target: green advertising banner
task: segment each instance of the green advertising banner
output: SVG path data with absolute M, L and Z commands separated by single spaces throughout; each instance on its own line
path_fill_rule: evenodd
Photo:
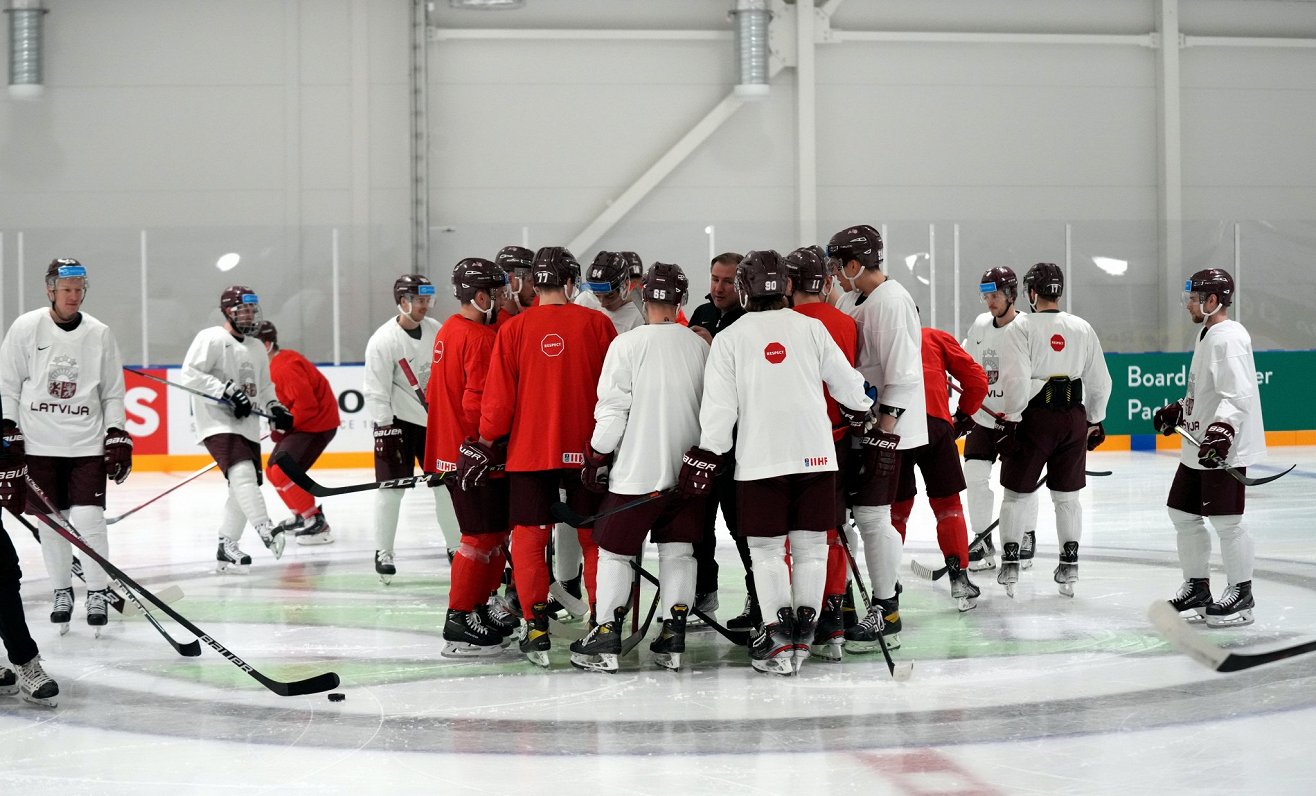
M 1153 413 L 1160 407 L 1185 395 L 1191 352 L 1177 353 L 1106 354 L 1106 360 L 1113 383 L 1105 424 L 1107 434 L 1155 434 L 1151 422 Z M 1266 431 L 1309 430 L 1316 426 L 1310 407 L 1299 400 L 1306 395 L 1306 380 L 1316 373 L 1316 351 L 1267 351 L 1254 353 Z

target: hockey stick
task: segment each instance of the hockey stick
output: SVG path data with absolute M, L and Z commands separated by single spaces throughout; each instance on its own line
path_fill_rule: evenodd
M 666 490 L 655 491 L 639 497 L 611 509 L 589 516 L 583 515 L 570 508 L 565 502 L 555 502 L 550 508 L 550 513 L 555 520 L 577 528 L 591 525 L 602 518 L 629 510 L 669 495 L 675 494 L 675 488 Z
M 739 646 L 748 646 L 749 631 L 733 631 L 716 622 L 713 618 L 706 614 L 697 607 L 692 605 L 689 610 L 708 626 L 733 643 Z M 658 587 L 659 583 L 658 579 L 636 562 L 632 562 L 632 566 L 639 574 L 643 578 Z
M 173 387 L 180 389 L 203 398 L 231 407 L 234 405 L 228 400 L 221 397 L 216 397 L 202 391 L 177 382 L 173 382 L 146 372 L 125 366 L 124 371 Z M 274 416 L 253 407 L 252 414 L 273 421 Z
M 946 575 L 949 568 L 944 566 L 934 571 L 916 560 L 911 558 L 911 570 L 917 576 L 924 579 L 935 581 Z M 968 549 L 970 553 L 979 548 L 993 529 L 997 527 L 1000 521 L 998 516 L 986 529 L 971 540 Z M 1034 491 L 1041 488 L 1047 478 L 1044 474 L 1035 487 Z
M 1202 664 L 1219 672 L 1236 672 L 1316 651 L 1316 640 L 1264 653 L 1240 653 L 1230 652 L 1214 644 L 1198 631 L 1190 627 L 1167 601 L 1159 600 L 1151 604 L 1148 613 L 1148 618 L 1166 640 L 1175 648 Z
M 423 484 L 427 486 L 437 486 L 448 473 L 426 473 L 416 476 L 350 485 L 341 487 L 328 487 L 315 482 L 287 451 L 280 451 L 271 458 L 271 463 L 278 466 L 297 486 L 316 497 L 330 497 L 339 495 L 385 488 L 408 488 Z
M 1296 463 L 1282 472 L 1270 476 L 1259 478 L 1252 478 L 1245 475 L 1235 468 L 1221 464 L 1222 469 L 1235 479 L 1246 486 L 1257 486 L 1277 480 L 1290 472 L 1296 467 Z M 1200 448 L 1202 444 L 1197 440 L 1182 426 L 1176 426 L 1174 431 L 1194 445 Z M 1213 458 L 1217 458 L 1213 451 Z
M 896 664 L 893 659 L 883 635 L 880 631 L 877 635 L 878 642 L 891 676 L 894 680 L 903 681 L 910 679 L 914 663 L 906 661 Z M 866 611 L 871 611 L 872 604 L 869 593 L 864 585 L 846 535 L 843 530 L 838 531 L 854 581 L 858 587 L 865 604 Z
M 418 379 L 406 358 L 400 358 L 398 363 L 405 377 L 414 391 L 422 407 L 428 412 L 428 404 L 424 394 L 419 385 Z
M 110 575 L 154 604 L 171 618 L 213 649 L 270 690 L 281 696 L 291 696 L 317 693 L 337 688 L 341 681 L 336 673 L 328 672 L 298 681 L 287 682 L 271 679 L 251 666 L 188 620 L 103 557 L 88 545 L 75 533 L 52 522 L 50 527 L 99 564 Z M 28 486 L 48 508 L 51 504 L 39 487 L 29 479 Z
M 1085 476 L 1102 477 L 1112 475 L 1114 471 L 1106 470 L 1085 470 Z M 1006 421 L 1004 415 L 992 411 L 984 406 L 980 406 L 980 409 L 999 421 Z M 949 384 L 952 390 L 963 394 L 962 388 L 954 382 L 950 380 Z
M 112 525 L 143 509 L 204 474 L 218 467 L 218 462 L 213 462 L 191 474 L 183 480 L 143 503 L 117 516 L 106 518 L 106 525 Z
M 622 655 L 627 655 L 644 639 L 647 634 L 659 604 L 661 594 L 660 590 L 656 590 L 644 622 L 637 629 L 633 627 L 633 633 L 622 641 Z M 637 572 L 634 592 L 638 592 L 639 576 Z M 638 612 L 638 598 L 635 605 Z

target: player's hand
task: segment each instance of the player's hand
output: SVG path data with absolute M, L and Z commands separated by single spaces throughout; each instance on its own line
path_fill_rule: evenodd
M 492 446 L 486 445 L 476 438 L 466 438 L 459 447 L 456 468 L 453 474 L 457 479 L 461 489 L 470 490 L 481 486 L 485 481 L 490 471 L 498 464 L 496 451 Z
M 972 430 L 976 424 L 971 415 L 965 413 L 961 411 L 956 411 L 953 417 L 953 424 L 955 436 L 957 439 L 966 435 Z
M 1229 423 L 1221 422 L 1213 422 L 1208 427 L 1202 439 L 1198 454 L 1199 465 L 1211 469 L 1224 466 L 1235 434 L 1233 427 Z
M 871 411 L 867 410 L 855 410 L 838 403 L 839 413 L 851 432 L 856 434 L 861 433 L 865 425 L 871 417 Z
M 228 401 L 232 409 L 235 419 L 243 419 L 251 415 L 253 408 L 252 403 L 244 388 L 231 381 L 226 384 L 223 396 L 224 400 Z
M 705 327 L 696 325 L 690 325 L 690 330 L 696 334 L 708 344 L 711 345 L 713 340 L 713 336 Z
M 608 488 L 610 467 L 614 459 L 614 453 L 603 454 L 593 449 L 592 445 L 587 445 L 584 454 L 584 466 L 581 471 L 581 479 L 583 484 L 590 492 L 605 493 Z
M 294 419 L 292 414 L 286 407 L 277 401 L 271 401 L 268 406 L 268 410 L 272 417 L 270 421 L 271 426 L 276 430 L 282 432 L 287 432 L 292 430 L 294 425 Z
M 118 428 L 109 428 L 105 435 L 103 457 L 106 477 L 118 484 L 122 484 L 132 470 L 133 441 L 129 434 Z
M 1154 415 L 1153 422 L 1155 430 L 1164 436 L 1174 436 L 1176 427 L 1183 424 L 1183 406 L 1181 401 L 1175 401 L 1157 410 Z
M 1018 422 L 998 419 L 994 428 L 996 436 L 996 449 L 998 454 L 1003 457 L 1010 457 L 1016 455 L 1020 449 L 1020 443 L 1018 437 Z
M 401 427 L 390 424 L 375 427 L 373 432 L 375 456 L 377 460 L 400 465 L 404 463 L 403 448 L 403 437 Z
M 682 466 L 678 476 L 677 489 L 684 495 L 692 497 L 703 497 L 711 494 L 717 473 L 722 465 L 723 457 L 705 449 L 695 446 L 690 449 L 683 455 Z
M 12 420 L 4 420 L 0 425 L 0 507 L 7 508 L 15 512 L 23 511 L 26 501 L 26 483 L 28 470 L 25 455 L 25 442 L 22 432 Z
M 1103 443 L 1106 438 L 1103 422 L 1093 423 L 1088 425 L 1086 446 L 1088 451 L 1092 451 Z
M 897 453 L 900 436 L 893 432 L 883 431 L 876 425 L 872 425 L 860 435 L 859 440 L 864 472 L 869 476 L 884 478 L 895 472 Z

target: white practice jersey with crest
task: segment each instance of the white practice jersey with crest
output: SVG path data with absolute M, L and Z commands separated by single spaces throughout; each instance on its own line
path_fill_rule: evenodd
M 213 326 L 200 331 L 194 339 L 184 358 L 181 381 L 185 386 L 221 399 L 229 382 L 246 393 L 254 408 L 263 412 L 276 397 L 270 374 L 268 356 L 262 342 L 251 336 L 238 340 L 223 327 Z M 233 416 L 232 406 L 193 395 L 190 401 L 198 441 L 223 432 L 237 434 L 254 442 L 260 439 L 260 418 L 253 414 L 239 420 Z
M 988 392 L 981 409 L 974 413 L 974 421 L 982 426 L 992 427 L 997 423 L 992 413 L 1004 414 L 1006 410 L 1006 395 L 1010 393 L 1021 394 L 1026 391 L 1030 375 L 1027 347 L 1028 315 L 1018 312 L 1014 319 L 1003 327 L 996 327 L 994 317 L 989 311 L 979 315 L 970 327 L 963 345 L 967 353 L 984 368 L 988 383 Z
M 1230 466 L 1244 467 L 1263 459 L 1266 454 L 1264 425 L 1251 339 L 1245 328 L 1238 321 L 1224 320 L 1198 334 L 1189 371 L 1187 392 L 1184 401 L 1184 426 L 1199 442 L 1212 422 L 1227 422 L 1236 432 L 1226 461 Z M 1181 462 L 1195 469 L 1203 469 L 1198 463 L 1198 448 L 1182 439 Z

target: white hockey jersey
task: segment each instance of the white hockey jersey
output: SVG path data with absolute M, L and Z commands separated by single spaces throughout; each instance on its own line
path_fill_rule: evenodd
M 1004 413 L 1010 420 L 1019 420 L 1029 401 L 1040 392 L 1051 377 L 1064 377 L 1083 380 L 1083 403 L 1088 423 L 1092 424 L 1104 421 L 1112 384 L 1101 346 L 1094 329 L 1085 319 L 1062 311 L 1042 311 L 1029 314 L 1027 331 L 1029 364 L 1029 383 L 1025 393 L 1007 393 Z
M 1189 371 L 1187 392 L 1184 401 L 1184 426 L 1199 442 L 1211 422 L 1224 421 L 1233 427 L 1235 436 L 1226 460 L 1230 466 L 1243 468 L 1260 460 L 1266 456 L 1265 433 L 1255 365 L 1250 335 L 1238 321 L 1225 320 L 1203 330 L 1196 342 Z M 1182 439 L 1181 461 L 1193 469 L 1204 469 L 1198 464 L 1197 447 Z
M 897 282 L 887 279 L 847 312 L 856 319 L 858 330 L 858 354 L 856 367 L 867 383 L 877 389 L 879 404 L 905 409 L 893 430 L 900 438 L 897 448 L 901 450 L 922 446 L 927 443 L 926 401 L 923 380 L 921 325 L 916 305 L 908 291 Z
M 422 320 L 420 339 L 414 339 L 403 330 L 395 315 L 373 333 L 366 346 L 363 390 L 366 414 L 374 425 L 388 425 L 393 423 L 394 417 L 424 427 L 427 422 L 427 412 L 399 364 L 399 360 L 406 359 L 418 381 L 421 394 L 426 390 L 434 354 L 435 337 L 441 325 L 438 321 L 427 317 Z
M 238 340 L 223 327 L 214 325 L 199 332 L 186 353 L 182 367 L 181 384 L 217 398 L 223 397 L 227 383 L 231 381 L 246 392 L 256 410 L 264 411 L 276 397 L 269 369 L 269 359 L 262 342 L 250 335 Z M 220 433 L 238 434 L 254 442 L 260 439 L 259 417 L 253 414 L 238 420 L 229 405 L 192 395 L 191 405 L 198 441 Z
M 629 301 L 625 302 L 615 311 L 611 311 L 604 308 L 595 294 L 590 291 L 581 290 L 574 300 L 573 303 L 603 312 L 613 323 L 618 335 L 645 324 L 644 317 L 641 310 L 635 302 Z
M 105 324 L 83 312 L 78 327 L 68 332 L 56 325 L 47 307 L 25 313 L 16 319 L 0 346 L 0 393 L 4 418 L 13 419 L 24 433 L 27 453 L 44 456 L 75 457 L 101 455 L 107 428 L 125 429 L 123 364 L 114 335 Z
M 988 392 L 981 409 L 974 413 L 974 420 L 979 425 L 991 428 L 996 422 L 993 412 L 1000 414 L 1006 412 L 1005 399 L 1007 393 L 1023 394 L 1027 389 L 1030 376 L 1027 343 L 1029 315 L 1017 312 L 1014 320 L 1002 327 L 995 326 L 995 317 L 988 311 L 979 315 L 970 327 L 963 345 L 967 353 L 984 368 L 988 383 Z
M 736 427 L 736 480 L 756 480 L 783 475 L 837 470 L 832 432 L 822 388 L 824 382 L 837 402 L 861 412 L 873 404 L 864 391 L 864 379 L 849 363 L 821 322 L 788 309 L 746 313 L 714 338 L 705 370 L 703 397 L 700 412 L 700 447 L 721 454 L 731 449 Z
M 600 453 L 617 453 L 609 475 L 609 492 L 638 495 L 675 486 L 685 451 L 700 442 L 699 414 L 708 344 L 687 328 L 673 322 L 641 326 L 617 337 L 608 348 L 598 386 L 598 401 L 594 411 L 595 427 L 589 444 Z

